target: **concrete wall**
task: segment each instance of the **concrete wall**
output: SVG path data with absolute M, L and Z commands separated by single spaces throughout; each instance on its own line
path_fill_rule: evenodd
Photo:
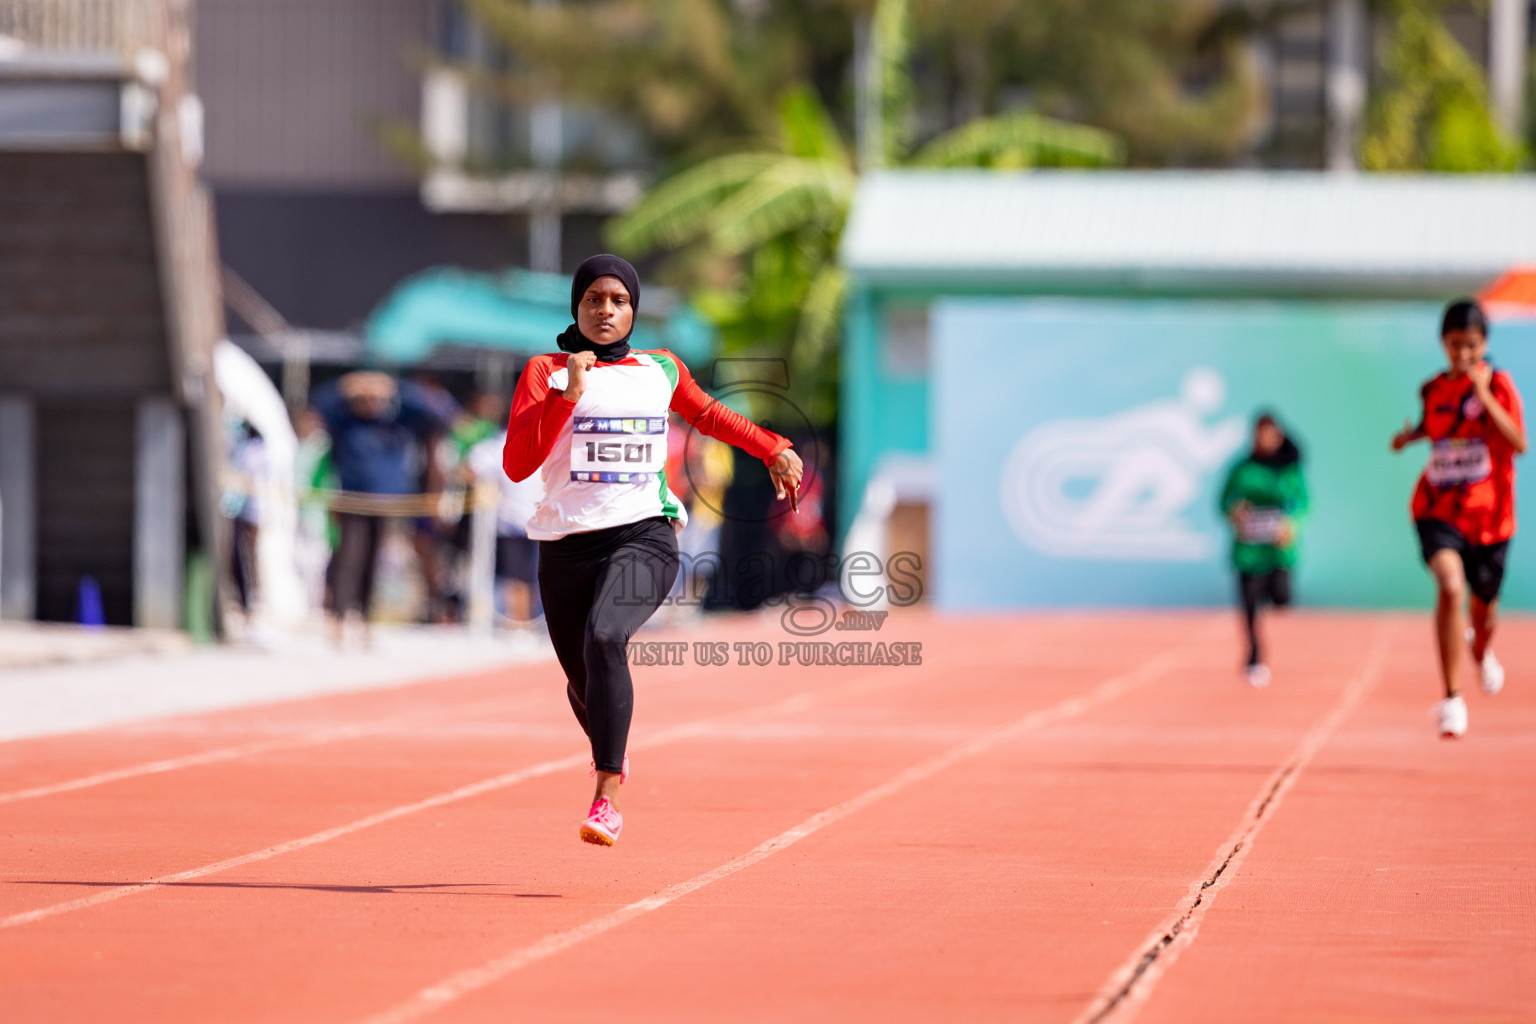
M 412 169 L 387 155 L 381 141 L 383 124 L 392 120 L 412 128 L 419 124 L 422 57 L 434 47 L 443 15 L 444 0 L 198 0 L 195 44 L 196 84 L 205 108 L 206 134 L 205 176 L 214 188 L 279 188 L 302 190 L 388 189 L 414 186 Z
M 151 215 L 149 175 L 143 153 L 0 152 L 0 383 L 0 500 L 6 505 L 0 524 L 0 616 L 73 621 L 81 578 L 90 574 L 100 586 L 108 624 L 178 625 L 182 550 L 186 534 L 185 428 L 174 401 L 160 275 Z M 157 430 L 140 430 L 144 409 L 158 410 Z

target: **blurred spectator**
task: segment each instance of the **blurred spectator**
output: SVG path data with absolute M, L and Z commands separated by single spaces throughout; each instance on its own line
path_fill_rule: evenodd
M 331 458 L 331 444 L 324 420 L 315 409 L 306 409 L 298 418 L 295 429 L 299 442 L 295 460 L 295 492 L 298 497 L 298 515 L 295 543 L 295 555 L 310 607 L 332 608 L 328 569 L 339 540 L 339 529 L 329 507 L 329 495 L 340 487 Z
M 720 531 L 725 491 L 733 479 L 733 457 L 731 447 L 713 438 L 694 432 L 685 432 L 681 438 L 669 438 L 668 481 L 681 481 L 689 514 L 688 524 L 678 539 L 684 565 L 672 594 L 675 609 L 698 610 L 720 565 Z M 675 456 L 679 462 L 675 470 L 671 460 Z
M 802 593 L 814 592 L 834 581 L 835 576 L 824 556 L 829 552 L 831 543 L 826 518 L 827 508 L 824 477 L 819 473 L 805 477 L 799 492 L 798 512 L 776 515 L 769 520 L 770 531 L 782 555 L 786 585 Z M 816 441 L 797 441 L 808 461 L 814 460 L 813 465 L 826 465 L 826 459 Z
M 248 423 L 241 423 L 230 456 L 230 465 L 235 475 L 235 483 L 225 493 L 225 513 L 232 519 L 231 570 L 239 607 L 244 615 L 249 616 L 255 606 L 258 581 L 257 556 L 257 541 L 261 519 L 260 484 L 269 472 L 265 443 L 260 433 Z
M 678 500 L 691 512 L 694 499 L 691 476 L 688 465 L 690 428 L 676 412 L 670 412 L 668 417 L 667 452 L 664 468 L 668 486 Z
M 415 483 L 411 462 L 418 445 L 429 447 L 433 439 L 444 432 L 449 424 L 441 402 L 412 382 L 399 382 L 385 373 L 359 371 L 317 391 L 313 406 L 324 420 L 331 439 L 331 459 L 342 491 L 363 495 L 403 495 L 412 493 Z M 353 617 L 361 619 L 365 640 L 384 520 L 381 516 L 341 510 L 336 516 L 339 538 L 329 575 L 332 588 L 332 614 L 335 639 L 340 643 L 346 621 Z
M 528 625 L 534 620 L 534 598 L 537 579 L 537 543 L 527 536 L 527 525 L 543 495 L 543 483 L 538 473 L 521 482 L 510 481 L 503 467 L 504 430 L 478 443 L 468 452 L 465 464 L 480 481 L 494 482 L 498 487 L 496 564 L 495 573 L 497 582 L 502 591 L 506 616 L 516 628 Z
M 434 408 L 443 425 L 432 433 L 415 452 L 421 456 L 416 468 L 418 491 L 440 499 L 457 465 L 456 449 L 448 432 L 463 417 L 458 404 L 436 376 L 425 372 L 418 372 L 411 378 L 422 399 Z M 449 621 L 456 617 L 450 613 L 450 595 L 453 590 L 449 565 L 443 551 L 449 528 L 436 514 L 415 517 L 412 542 L 424 584 L 425 598 L 422 621 L 429 623 Z
M 472 453 L 484 441 L 504 437 L 510 401 L 504 397 L 490 392 L 476 392 L 458 413 L 449 432 L 447 457 L 451 458 L 454 478 L 468 492 L 472 492 L 478 479 L 492 484 L 498 481 L 480 467 Z M 452 621 L 461 621 L 466 604 L 462 581 L 468 578 L 467 563 L 471 541 L 471 516 L 461 513 L 445 539 L 445 553 L 459 568 L 445 567 L 443 602 L 446 615 Z
M 471 449 L 490 438 L 504 436 L 510 400 L 500 395 L 487 392 L 478 392 L 473 395 L 454 421 L 451 431 L 451 435 L 460 465 L 466 464 Z

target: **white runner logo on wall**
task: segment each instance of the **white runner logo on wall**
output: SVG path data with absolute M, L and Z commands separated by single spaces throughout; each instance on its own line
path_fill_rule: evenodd
M 666 417 L 613 418 L 601 417 L 578 417 L 573 421 L 571 451 L 571 480 L 585 482 L 642 483 L 654 480 L 664 467 L 667 454 Z
M 1025 544 L 1044 553 L 1063 558 L 1197 561 L 1212 556 L 1221 538 L 1191 526 L 1187 513 L 1202 496 L 1205 478 L 1238 451 L 1247 432 L 1241 416 L 1205 423 L 1224 404 L 1226 387 L 1222 376 L 1208 367 L 1196 367 L 1184 375 L 1178 399 L 1158 401 L 1106 417 L 1058 420 L 1038 426 L 1015 445 L 1003 467 L 1000 502 L 1013 530 Z

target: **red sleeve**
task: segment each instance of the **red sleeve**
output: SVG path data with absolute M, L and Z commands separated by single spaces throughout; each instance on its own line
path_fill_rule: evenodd
M 662 352 L 676 365 L 678 377 L 670 408 L 702 433 L 737 447 L 769 464 L 781 453 L 792 446 L 788 439 L 758 426 L 705 393 L 694 380 L 682 361 L 670 352 Z
M 519 380 L 513 397 L 503 457 L 504 470 L 512 481 L 522 481 L 533 475 L 547 458 L 560 434 L 571 416 L 575 403 L 566 400 L 561 392 L 549 390 L 550 375 L 565 365 L 566 354 L 537 356 L 528 363 Z
M 1522 432 L 1525 428 L 1523 417 L 1523 402 L 1509 375 L 1502 370 L 1495 373 L 1490 382 L 1490 389 L 1494 398 L 1510 415 Z M 1503 437 L 1490 423 L 1489 428 L 1491 434 L 1495 436 L 1502 446 L 1510 447 Z

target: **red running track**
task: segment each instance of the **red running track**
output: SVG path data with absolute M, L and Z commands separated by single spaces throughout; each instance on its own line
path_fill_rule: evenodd
M 1426 710 L 1436 697 L 1428 616 L 1295 614 L 1272 625 L 1275 683 L 1259 692 L 1239 681 L 1232 617 L 1213 613 L 971 619 L 892 617 L 877 638 L 923 644 L 921 666 L 641 667 L 623 839 L 612 851 L 583 845 L 575 835 L 590 792 L 585 754 L 553 663 L 355 694 L 0 745 L 0 1018 L 9 1021 L 763 1020 L 1256 1021 L 1527 1021 L 1536 1019 L 1536 685 L 1536 620 L 1510 619 L 1498 645 L 1511 681 L 1497 699 L 1470 692 L 1471 730 L 1462 742 L 1440 742 Z M 768 620 L 728 620 L 685 639 L 776 643 L 786 635 Z

